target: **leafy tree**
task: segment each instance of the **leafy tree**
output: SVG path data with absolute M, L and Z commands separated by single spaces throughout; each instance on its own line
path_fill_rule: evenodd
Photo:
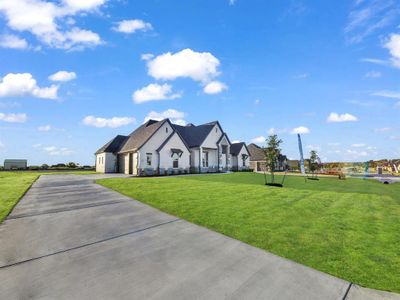
M 319 167 L 318 156 L 317 151 L 313 150 L 311 150 L 310 155 L 309 166 L 310 170 L 314 175 L 315 171 L 317 171 Z
M 74 168 L 72 169 L 77 168 L 78 164 L 77 164 L 73 162 L 69 162 L 67 165 L 68 168 Z
M 278 158 L 281 153 L 280 145 L 282 142 L 282 140 L 278 138 L 279 137 L 275 134 L 269 136 L 266 141 L 266 146 L 264 150 L 266 165 L 269 169 L 271 176 L 271 180 L 273 184 L 275 181 L 274 170 L 276 169 L 277 161 L 278 163 Z
M 49 169 L 49 165 L 45 164 L 42 164 L 41 167 L 41 169 L 45 170 Z

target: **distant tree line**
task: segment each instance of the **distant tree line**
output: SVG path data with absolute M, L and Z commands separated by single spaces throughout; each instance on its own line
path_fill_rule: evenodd
M 46 164 L 38 165 L 32 165 L 27 168 L 30 170 L 91 170 L 95 168 L 94 166 L 84 165 L 80 166 L 80 164 L 78 163 L 73 162 L 70 162 L 66 163 L 61 163 L 50 165 Z

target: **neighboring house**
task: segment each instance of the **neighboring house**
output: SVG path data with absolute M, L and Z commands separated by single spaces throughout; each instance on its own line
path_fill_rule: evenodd
M 266 163 L 265 162 L 265 155 L 263 149 L 257 145 L 253 143 L 252 143 L 247 146 L 247 147 L 250 153 L 250 168 L 254 170 L 255 171 L 264 171 Z
M 255 171 L 264 171 L 266 170 L 266 166 L 264 148 L 261 147 L 253 143 L 247 146 L 248 150 L 250 154 L 250 168 L 254 170 Z M 279 156 L 277 160 L 276 167 L 275 171 L 284 171 L 288 169 L 288 161 L 286 156 L 284 155 L 279 155 Z
M 231 144 L 231 148 L 230 152 L 232 157 L 232 170 L 245 170 L 249 169 L 250 165 L 250 153 L 245 143 L 241 142 L 239 143 L 235 143 Z
M 171 123 L 168 118 L 160 121 L 149 120 L 127 136 L 118 135 L 96 152 L 96 171 L 104 173 L 122 173 L 140 176 L 145 175 L 186 173 L 193 172 L 209 172 L 226 171 L 231 168 L 230 141 L 217 121 L 196 126 L 192 124 L 181 126 Z
M 300 161 L 298 160 L 289 160 L 287 161 L 289 169 L 292 171 L 299 171 L 300 169 Z
M 4 162 L 4 170 L 22 170 L 27 169 L 27 160 L 23 159 L 5 159 Z

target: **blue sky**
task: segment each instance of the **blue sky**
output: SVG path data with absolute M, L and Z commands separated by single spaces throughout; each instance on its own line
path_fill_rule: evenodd
M 52 163 L 74 161 L 84 164 L 94 164 L 94 151 L 117 134 L 128 134 L 147 118 L 171 117 L 173 122 L 198 124 L 218 119 L 231 140 L 261 143 L 270 133 L 277 133 L 283 140 L 283 151 L 291 158 L 298 158 L 296 132 L 302 133 L 305 153 L 316 148 L 323 161 L 362 161 L 373 159 L 400 157 L 400 3 L 394 0 L 314 1 L 287 0 L 263 1 L 259 0 L 157 1 L 68 0 L 60 1 L 29 0 L 0 0 L 0 165 L 4 158 L 27 158 L 30 164 Z

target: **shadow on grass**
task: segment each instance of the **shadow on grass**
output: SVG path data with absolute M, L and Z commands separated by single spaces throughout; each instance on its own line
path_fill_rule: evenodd
M 385 185 L 377 180 L 369 179 L 361 179 L 349 178 L 345 180 L 340 180 L 335 177 L 322 177 L 317 180 L 304 180 L 304 176 L 297 176 L 287 175 L 285 179 L 284 188 L 290 188 L 304 190 L 327 191 L 341 193 L 354 193 L 367 194 L 384 195 L 389 196 L 400 202 L 400 183 L 394 183 L 389 185 Z M 253 173 L 231 173 L 233 174 L 217 175 L 190 176 L 182 177 L 183 180 L 213 182 L 219 182 L 229 184 L 239 184 L 264 185 L 265 183 L 263 174 Z M 279 182 L 283 179 L 283 175 L 276 175 L 276 181 Z

